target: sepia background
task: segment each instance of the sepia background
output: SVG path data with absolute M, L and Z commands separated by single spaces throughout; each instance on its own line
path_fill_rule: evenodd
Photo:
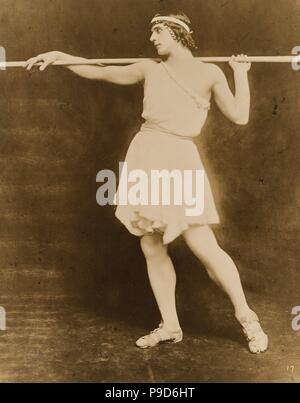
M 0 72 L 0 303 L 7 311 L 7 330 L 0 333 L 1 369 L 0 381 L 148 381 L 300 381 L 299 333 L 291 329 L 291 307 L 300 305 L 299 240 L 299 182 L 300 74 L 288 64 L 253 64 L 249 75 L 252 95 L 251 118 L 248 126 L 237 126 L 225 119 L 214 104 L 197 144 L 211 181 L 222 223 L 214 228 L 218 241 L 236 262 L 251 306 L 257 311 L 270 338 L 270 351 L 259 357 L 250 355 L 227 299 L 208 278 L 205 270 L 179 238 L 169 247 L 178 275 L 178 310 L 186 337 L 184 343 L 144 352 L 133 347 L 136 338 L 154 328 L 160 319 L 147 278 L 145 262 L 139 247 L 139 239 L 129 234 L 114 216 L 114 207 L 99 207 L 96 203 L 96 173 L 103 168 L 118 171 L 118 162 L 124 160 L 127 147 L 141 124 L 143 86 L 122 87 L 82 79 L 63 68 L 51 67 L 41 74 L 37 69 L 30 72 L 15 68 Z M 228 56 L 241 53 L 252 55 L 290 55 L 293 47 L 299 44 L 300 0 L 85 0 L 0 0 L 0 46 L 5 47 L 8 61 L 23 60 L 52 49 L 89 58 L 156 57 L 149 39 L 149 22 L 155 13 L 182 10 L 191 18 L 199 56 Z M 221 65 L 234 92 L 233 74 L 228 64 Z

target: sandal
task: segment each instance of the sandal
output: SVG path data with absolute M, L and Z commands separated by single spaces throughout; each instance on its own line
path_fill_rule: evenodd
M 140 348 L 148 348 L 153 347 L 158 344 L 161 343 L 177 343 L 183 340 L 183 334 L 181 329 L 180 329 L 176 331 L 169 331 L 165 330 L 162 326 L 162 324 L 160 324 L 158 328 L 150 332 L 151 333 L 140 338 L 136 341 L 136 346 Z
M 243 331 L 246 336 L 248 343 L 249 349 L 251 353 L 259 354 L 267 350 L 268 344 L 268 336 L 264 332 L 260 325 L 259 320 L 255 312 L 252 311 L 246 316 L 238 318 L 237 319 L 242 327 Z

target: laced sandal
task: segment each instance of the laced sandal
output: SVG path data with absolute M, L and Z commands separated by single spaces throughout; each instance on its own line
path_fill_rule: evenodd
M 251 311 L 247 316 L 237 318 L 247 339 L 250 352 L 256 354 L 258 354 L 266 351 L 268 347 L 268 336 L 264 332 L 259 322 L 258 317 L 255 312 Z
M 164 329 L 162 323 L 161 323 L 158 328 L 150 332 L 151 333 L 140 338 L 136 341 L 136 346 L 140 348 L 148 348 L 153 347 L 160 343 L 176 343 L 181 342 L 183 338 L 183 334 L 181 329 L 180 329 L 176 331 L 168 331 Z

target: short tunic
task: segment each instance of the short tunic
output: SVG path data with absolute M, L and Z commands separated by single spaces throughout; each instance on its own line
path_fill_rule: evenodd
M 145 121 L 140 130 L 130 143 L 125 160 L 128 177 L 120 178 L 118 190 L 115 196 L 116 216 L 133 235 L 140 236 L 150 233 L 158 232 L 162 234 L 164 244 L 170 243 L 192 225 L 218 224 L 220 222 L 210 184 L 198 151 L 193 139 L 199 135 L 207 117 L 210 103 L 182 86 L 170 72 L 164 62 L 153 64 L 146 74 L 144 86 L 143 117 Z M 150 199 L 151 191 L 150 180 L 153 170 L 182 173 L 182 181 L 190 176 L 184 174 L 189 171 L 193 178 L 189 190 L 194 197 L 198 195 L 196 170 L 203 172 L 201 183 L 204 192 L 201 197 L 204 202 L 204 207 L 199 215 L 188 215 L 186 210 L 193 207 L 185 201 L 184 195 L 182 204 L 175 203 L 173 196 L 168 204 L 164 204 L 161 198 L 159 203 L 153 204 Z M 145 204 L 128 203 L 124 206 L 119 202 L 121 181 L 128 179 L 129 173 L 135 170 L 142 170 L 149 179 L 148 187 L 149 203 Z M 171 196 L 179 189 L 171 186 Z M 126 185 L 128 192 L 133 182 Z M 184 186 L 182 182 L 182 190 Z

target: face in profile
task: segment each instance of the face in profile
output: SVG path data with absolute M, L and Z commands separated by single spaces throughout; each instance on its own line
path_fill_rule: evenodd
M 162 24 L 155 24 L 152 28 L 152 33 L 150 39 L 150 40 L 154 45 L 157 51 L 158 55 L 163 56 L 170 54 L 170 53 L 172 49 L 176 43 L 170 33 L 168 29 Z

